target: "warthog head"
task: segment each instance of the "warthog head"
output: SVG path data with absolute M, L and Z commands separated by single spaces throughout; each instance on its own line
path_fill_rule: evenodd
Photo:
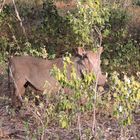
M 48 90 L 55 91 L 55 93 L 58 89 L 58 86 L 60 86 L 58 82 L 50 73 L 50 71 L 53 67 L 55 65 L 60 69 L 64 68 L 63 67 L 63 60 L 62 58 L 58 58 L 54 60 L 43 59 L 30 56 L 16 56 L 9 59 L 9 79 L 13 79 L 12 80 L 14 84 L 15 90 L 12 91 L 12 100 L 14 104 L 17 97 L 21 101 L 24 94 L 26 85 L 30 85 L 31 86 L 37 90 L 42 92 L 43 90 L 44 92 L 44 85 L 46 81 L 50 84 L 49 85 Z M 102 52 L 102 47 L 100 47 L 95 53 L 91 51 L 86 51 L 82 48 L 77 48 L 76 51 L 76 56 L 71 58 L 74 63 L 74 66 L 77 72 L 78 77 L 82 76 L 82 71 L 85 70 L 88 72 L 94 72 L 96 76 L 97 78 L 98 76 L 98 85 L 104 85 L 106 81 L 106 76 L 102 74 L 100 66 L 101 60 L 100 61 L 100 56 Z

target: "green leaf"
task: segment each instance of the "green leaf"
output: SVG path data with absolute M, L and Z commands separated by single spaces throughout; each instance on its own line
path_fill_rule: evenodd
M 61 123 L 62 128 L 67 128 L 68 124 L 66 120 L 63 120 Z

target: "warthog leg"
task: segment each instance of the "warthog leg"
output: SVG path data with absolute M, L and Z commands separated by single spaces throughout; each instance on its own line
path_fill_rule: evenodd
M 23 95 L 25 91 L 25 87 L 24 86 L 26 82 L 26 80 L 21 78 L 20 76 L 19 78 L 17 74 L 13 74 L 13 72 L 11 68 L 12 67 L 9 67 L 10 77 L 12 80 L 14 84 L 14 88 L 11 95 L 12 101 L 12 105 L 16 106 L 20 106 L 17 104 L 20 104 L 21 105 L 23 100 L 22 99 L 22 95 Z

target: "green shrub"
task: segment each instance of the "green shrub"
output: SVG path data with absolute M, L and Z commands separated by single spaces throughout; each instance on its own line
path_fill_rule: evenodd
M 118 42 L 117 42 L 114 44 L 110 44 L 110 43 L 105 45 L 105 51 L 103 55 L 104 55 L 103 63 L 105 64 L 104 66 L 106 70 L 110 71 L 114 71 L 115 70 L 119 72 L 119 73 L 126 72 L 130 74 L 128 75 L 135 75 L 136 73 L 140 68 L 139 61 L 140 63 L 139 52 L 140 51 L 137 45 L 132 41 L 128 41 L 126 44 L 122 44 Z
M 98 0 L 94 1 L 92 0 L 88 0 L 86 3 L 84 2 L 79 1 L 77 4 L 77 8 L 72 12 L 68 12 L 67 18 L 68 18 L 71 30 L 70 42 L 77 45 L 78 46 L 89 46 L 91 49 L 93 46 L 94 45 L 98 45 L 96 44 L 95 43 L 96 38 L 93 34 L 97 33 L 94 30 L 94 26 L 98 26 L 102 29 L 103 28 L 106 21 L 108 21 L 109 15 L 108 9 L 102 7 L 100 1 Z
M 57 115 L 60 117 L 59 120 L 60 125 L 62 128 L 66 128 L 70 126 L 71 124 L 75 124 L 77 122 L 73 121 L 75 120 L 77 115 L 80 114 L 84 114 L 85 112 L 89 112 L 93 110 L 93 107 L 95 107 L 94 100 L 96 100 L 95 97 L 95 86 L 94 88 L 95 76 L 92 74 L 86 74 L 84 75 L 84 79 L 82 79 L 79 77 L 77 77 L 76 71 L 72 62 L 71 61 L 70 57 L 65 57 L 64 61 L 64 65 L 63 70 L 58 69 L 55 65 L 52 71 L 52 74 L 59 82 L 61 86 L 65 89 L 67 89 L 68 87 L 70 93 L 65 93 L 65 91 L 61 92 L 60 93 L 57 98 L 57 101 L 55 107 L 57 111 Z M 69 65 L 71 65 L 71 71 L 69 79 L 67 75 L 67 70 Z
M 131 18 L 126 10 L 118 8 L 114 9 L 111 8 L 110 16 L 109 21 L 106 25 L 103 31 L 103 42 L 104 46 L 103 61 L 104 68 L 109 72 L 112 71 L 116 71 L 120 73 L 123 71 L 124 72 L 135 75 L 135 74 L 139 69 L 140 68 L 139 65 L 140 58 L 139 57 L 139 49 L 138 44 L 131 36 L 128 31 L 128 27 L 129 19 Z
M 59 49 L 70 44 L 67 40 L 67 37 L 69 30 L 68 22 L 66 18 L 61 16 L 62 15 L 59 15 L 58 11 L 52 0 L 48 0 L 50 1 L 45 1 L 43 5 L 42 14 L 43 19 L 42 23 L 43 27 L 42 25 L 42 30 L 46 37 L 48 41 L 49 42 L 47 42 L 49 46 L 47 47 L 49 51 L 49 52 L 59 50 L 56 48 L 60 48 Z M 50 47 L 51 45 L 51 49 Z
M 140 6 L 140 0 L 133 0 L 133 5 L 135 5 Z
M 82 46 L 89 46 L 91 47 L 95 42 L 93 34 L 93 32 L 95 33 L 94 28 L 95 24 L 97 26 L 99 26 L 102 28 L 104 25 L 105 21 L 108 21 L 109 14 L 107 8 L 102 8 L 99 0 L 95 1 L 90 0 L 86 2 L 86 4 L 80 1 L 79 0 L 76 4 L 76 7 L 72 10 L 67 12 L 66 14 L 60 15 L 58 11 L 51 0 L 50 1 L 46 1 L 44 4 L 43 13 L 43 31 L 44 29 L 46 33 L 50 41 L 51 39 L 56 45 L 60 46 L 60 45 L 65 47 Z
M 27 34 L 27 39 L 23 34 L 21 27 L 19 26 L 19 22 L 16 17 L 16 14 L 12 5 L 6 6 L 1 14 L 0 22 L 3 26 L 2 30 L 8 34 L 6 37 L 9 42 L 8 47 L 10 55 L 17 54 L 19 55 L 24 53 L 34 55 L 40 55 L 35 51 L 39 51 L 45 48 L 47 49 L 48 54 L 50 54 L 50 57 L 54 57 L 54 53 L 58 52 L 58 50 L 63 52 L 71 47 L 84 46 L 88 47 L 93 48 L 93 43 L 95 47 L 97 43 L 96 38 L 93 34 L 94 30 L 93 31 L 94 26 L 101 26 L 101 30 L 103 27 L 106 20 L 107 22 L 109 15 L 107 8 L 102 8 L 101 4 L 99 0 L 93 2 L 92 0 L 87 1 L 86 4 L 79 1 L 76 7 L 72 11 L 66 12 L 68 14 L 60 15 L 57 9 L 52 0 L 48 1 L 44 0 L 43 6 L 38 9 L 34 9 L 32 6 L 34 5 L 28 5 L 25 3 L 17 2 L 16 5 L 19 11 L 19 15 L 20 15 L 24 25 L 28 21 L 30 29 L 26 28 Z M 34 18 L 39 21 L 37 26 L 29 22 L 34 22 Z M 27 48 L 29 43 L 31 47 Z M 5 26 L 7 30 L 5 30 Z M 10 36 L 9 32 L 11 33 Z
M 110 85 L 113 97 L 113 100 L 114 114 L 119 120 L 120 124 L 125 126 L 127 125 L 131 125 L 132 123 L 133 117 L 133 113 L 136 112 L 137 112 L 137 108 L 139 107 L 140 103 L 140 82 L 136 81 L 134 77 L 130 77 L 130 78 L 124 74 L 122 79 L 122 76 L 120 80 L 119 76 L 121 76 L 118 73 L 114 72 L 111 77 L 111 85 Z
M 112 8 L 114 9 L 111 8 L 110 14 L 109 23 L 111 27 L 111 29 L 117 31 L 119 28 L 119 30 L 126 27 L 130 19 L 130 15 L 128 13 L 125 9 L 117 8 Z

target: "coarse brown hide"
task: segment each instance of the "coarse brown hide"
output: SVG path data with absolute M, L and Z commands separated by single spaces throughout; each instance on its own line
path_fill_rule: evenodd
M 16 56 L 9 59 L 9 78 L 14 84 L 14 90 L 10 91 L 12 92 L 12 101 L 15 106 L 16 99 L 20 100 L 21 103 L 22 99 L 23 94 L 24 96 L 25 89 L 25 85 L 29 85 L 31 86 L 37 90 L 43 92 L 44 90 L 44 85 L 47 80 L 47 90 L 52 92 L 56 92 L 60 86 L 58 82 L 50 73 L 50 72 L 55 64 L 59 69 L 63 69 L 63 60 L 62 58 L 58 58 L 54 60 L 43 59 L 30 56 Z M 106 76 L 102 74 L 100 64 L 101 62 L 100 57 L 103 50 L 102 46 L 95 53 L 91 51 L 86 51 L 82 48 L 77 48 L 76 51 L 76 56 L 72 57 L 72 61 L 76 70 L 77 75 L 80 77 L 82 76 L 82 72 L 85 71 L 88 73 L 90 72 L 94 72 L 96 76 L 97 78 L 98 76 L 98 85 L 104 85 L 106 81 Z M 70 74 L 70 68 L 68 68 L 68 77 Z

